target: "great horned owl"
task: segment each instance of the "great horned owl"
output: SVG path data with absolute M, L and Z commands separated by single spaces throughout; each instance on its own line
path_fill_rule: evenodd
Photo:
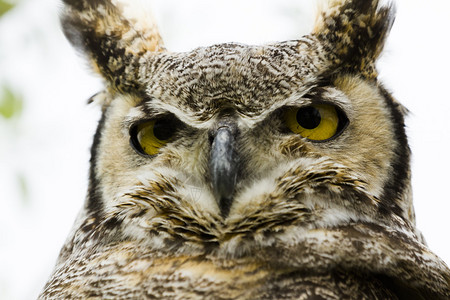
M 106 80 L 105 90 L 94 98 L 102 106 L 102 116 L 94 138 L 87 200 L 59 257 L 55 270 L 40 297 L 45 299 L 86 298 L 128 299 L 132 298 L 207 299 L 450 299 L 450 272 L 446 264 L 430 251 L 415 226 L 410 184 L 410 153 L 404 128 L 405 110 L 378 81 L 375 64 L 394 19 L 393 4 L 380 5 L 378 0 L 331 0 L 319 14 L 313 32 L 297 40 L 256 46 L 228 43 L 177 53 L 167 51 L 152 20 L 124 0 L 65 0 L 62 21 L 65 34 L 71 43 L 85 54 L 95 70 Z

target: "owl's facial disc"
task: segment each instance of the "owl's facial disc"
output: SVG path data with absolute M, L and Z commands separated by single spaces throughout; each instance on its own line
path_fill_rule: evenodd
M 239 159 L 235 150 L 236 139 L 236 125 L 232 123 L 224 122 L 219 123 L 218 128 L 211 133 L 211 149 L 209 165 L 212 186 L 215 197 L 223 217 L 227 217 L 232 203 L 232 199 L 235 189 L 238 170 Z

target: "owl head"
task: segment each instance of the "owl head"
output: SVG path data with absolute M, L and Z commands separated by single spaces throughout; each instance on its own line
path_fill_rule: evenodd
M 94 70 L 104 78 L 106 89 L 95 97 L 103 112 L 93 144 L 89 189 L 85 212 L 93 223 L 98 222 L 119 236 L 146 237 L 155 247 L 169 242 L 188 247 L 220 245 L 229 250 L 249 235 L 271 237 L 292 229 L 297 231 L 336 226 L 358 221 L 397 227 L 414 226 L 414 214 L 411 198 L 409 161 L 410 155 L 404 128 L 405 109 L 395 100 L 377 79 L 376 62 L 395 17 L 392 5 L 380 6 L 379 1 L 333 0 L 318 15 L 313 32 L 296 40 L 255 46 L 230 43 L 195 49 L 184 53 L 174 53 L 165 49 L 153 20 L 127 1 L 82 1 L 67 0 L 62 19 L 65 34 L 71 43 L 85 55 Z
M 378 81 L 376 63 L 394 19 L 393 4 L 381 5 L 378 0 L 330 0 L 327 7 L 321 10 L 311 33 L 296 40 L 256 46 L 231 43 L 215 45 L 181 53 L 167 51 L 152 19 L 127 0 L 65 0 L 62 21 L 65 35 L 73 45 L 83 53 L 94 71 L 103 77 L 106 89 L 92 98 L 102 107 L 102 115 L 93 142 L 88 196 L 80 217 L 61 253 L 55 274 L 49 285 L 59 289 L 59 279 L 66 287 L 68 281 L 75 280 L 77 288 L 88 282 L 93 289 L 101 287 L 97 280 L 121 280 L 115 275 L 142 267 L 133 261 L 144 257 L 147 272 L 140 281 L 158 285 L 159 272 L 166 267 L 182 274 L 175 259 L 207 261 L 217 269 L 230 271 L 229 265 L 255 265 L 267 282 L 274 276 L 295 270 L 311 274 L 329 275 L 331 270 L 343 270 L 347 274 L 371 274 L 408 297 L 420 293 L 424 298 L 447 299 L 449 295 L 450 272 L 447 266 L 427 248 L 415 226 L 410 183 L 410 153 L 404 127 L 405 110 Z M 164 267 L 154 267 L 154 257 L 166 258 Z M 190 274 L 202 282 L 205 269 Z M 177 282 L 169 271 L 168 282 Z

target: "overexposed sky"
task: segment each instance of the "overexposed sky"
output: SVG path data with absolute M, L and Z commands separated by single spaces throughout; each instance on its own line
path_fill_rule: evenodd
M 0 85 L 7 84 L 24 96 L 24 110 L 20 119 L 11 122 L 0 119 L 0 206 L 2 210 L 0 221 L 0 299 L 34 299 L 52 271 L 58 253 L 84 200 L 87 184 L 89 150 L 99 114 L 98 107 L 86 105 L 86 100 L 101 89 L 101 80 L 90 72 L 84 61 L 72 49 L 60 31 L 57 12 L 62 5 L 56 0 L 22 0 L 18 7 L 0 19 Z M 431 249 L 449 263 L 450 259 L 450 197 L 448 191 L 450 163 L 450 96 L 446 89 L 450 84 L 450 34 L 450 0 L 398 0 L 397 4 L 398 14 L 384 53 L 378 64 L 381 79 L 399 101 L 412 111 L 406 123 L 413 155 L 413 190 L 418 226 L 425 236 Z M 150 0 L 167 48 L 173 51 L 186 51 L 196 47 L 230 41 L 254 44 L 298 38 L 310 30 L 314 19 L 315 2 L 310 0 L 202 0 Z M 23 196 L 18 177 L 24 178 L 28 192 Z

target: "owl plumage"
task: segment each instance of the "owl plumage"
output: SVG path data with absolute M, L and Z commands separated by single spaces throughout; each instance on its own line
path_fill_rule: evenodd
M 167 51 L 151 18 L 123 0 L 65 0 L 62 22 L 65 35 L 74 46 L 86 55 L 94 70 L 105 78 L 105 90 L 92 98 L 102 106 L 102 116 L 93 142 L 87 200 L 59 256 L 55 270 L 40 296 L 44 299 L 82 298 L 231 299 L 450 299 L 450 271 L 443 261 L 429 250 L 415 224 L 410 185 L 410 153 L 404 128 L 405 108 L 393 98 L 378 80 L 375 64 L 394 20 L 393 5 L 381 6 L 377 0 L 331 0 L 319 14 L 312 33 L 297 40 L 256 46 L 228 43 L 177 53 Z

